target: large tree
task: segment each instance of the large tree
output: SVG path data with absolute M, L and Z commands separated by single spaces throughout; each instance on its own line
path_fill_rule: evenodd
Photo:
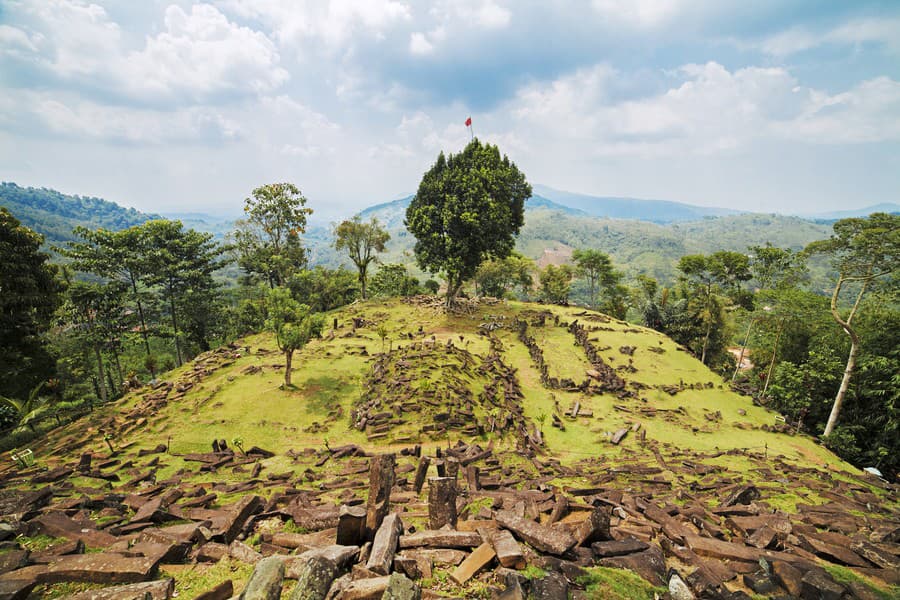
M 289 290 L 285 288 L 274 288 L 269 292 L 267 306 L 268 318 L 266 322 L 267 328 L 275 334 L 277 347 L 283 352 L 285 359 L 285 372 L 284 387 L 291 387 L 292 362 L 294 352 L 302 348 L 312 339 L 319 336 L 323 327 L 323 318 L 321 314 L 311 313 L 308 305 L 302 304 L 293 299 Z
M 59 250 L 62 255 L 72 260 L 72 265 L 76 270 L 97 275 L 103 278 L 115 279 L 127 284 L 138 315 L 140 330 L 145 350 L 146 356 L 150 357 L 151 353 L 147 323 L 145 291 L 142 285 L 147 275 L 147 263 L 145 253 L 146 236 L 144 227 L 139 225 L 118 231 L 111 231 L 103 229 L 92 230 L 84 227 L 76 227 L 72 232 L 81 240 L 69 242 L 65 248 Z M 151 376 L 155 374 L 151 369 Z
M 598 305 L 598 292 L 602 290 L 606 293 L 607 297 L 613 296 L 617 286 L 621 281 L 623 274 L 614 268 L 612 262 L 607 254 L 595 249 L 576 249 L 573 253 L 572 257 L 575 262 L 577 274 L 587 279 L 589 286 L 591 307 L 596 309 Z
M 251 196 L 245 199 L 244 211 L 246 218 L 238 221 L 233 236 L 238 254 L 238 263 L 248 274 L 260 276 L 272 287 L 285 285 L 289 276 L 306 266 L 306 256 L 300 236 L 305 232 L 308 216 L 313 211 L 305 206 L 307 200 L 296 186 L 290 183 L 276 183 L 262 186 L 253 190 Z
M 5 208 L 0 208 L 0 346 L 0 380 L 2 387 L 0 394 L 17 399 L 25 399 L 36 385 L 52 376 L 53 360 L 47 350 L 42 337 L 51 325 L 54 311 L 59 303 L 61 286 L 56 276 L 57 269 L 48 262 L 49 256 L 39 250 L 43 237 L 23 225 Z
M 851 345 L 843 375 L 824 433 L 827 437 L 834 431 L 856 364 L 861 338 L 853 323 L 863 297 L 877 281 L 895 276 L 900 266 L 900 215 L 884 213 L 875 213 L 866 218 L 852 218 L 839 220 L 832 225 L 834 233 L 829 239 L 811 243 L 806 249 L 809 254 L 823 253 L 831 257 L 838 276 L 831 298 L 830 309 L 833 318 L 849 337 Z M 855 296 L 851 307 L 842 313 L 841 293 L 849 287 Z
M 727 294 L 732 295 L 737 293 L 741 283 L 751 278 L 749 258 L 743 254 L 731 251 L 719 251 L 709 255 L 696 254 L 683 256 L 679 261 L 677 268 L 682 272 L 684 280 L 692 284 L 702 297 L 705 305 L 704 316 L 706 327 L 701 353 L 701 361 L 706 365 L 710 338 L 715 321 L 714 314 L 718 307 L 713 295 L 717 287 Z
M 346 250 L 351 260 L 358 270 L 358 278 L 360 285 L 361 299 L 367 299 L 367 274 L 369 266 L 377 258 L 377 254 L 385 251 L 385 244 L 390 240 L 390 235 L 379 223 L 374 216 L 369 222 L 363 222 L 357 214 L 351 219 L 343 221 L 335 229 L 335 249 L 340 250 Z
M 155 220 L 141 226 L 144 233 L 148 283 L 160 286 L 162 297 L 168 307 L 178 366 L 184 362 L 183 350 L 179 338 L 183 328 L 179 321 L 179 307 L 189 300 L 195 305 L 199 302 L 212 304 L 212 298 L 218 287 L 211 274 L 225 264 L 221 259 L 222 249 L 212 238 L 212 234 L 183 229 L 181 221 Z M 200 342 L 201 348 L 206 344 L 205 340 Z
M 406 226 L 417 240 L 414 248 L 417 262 L 421 268 L 433 273 L 443 273 L 447 281 L 447 307 L 451 306 L 464 282 L 474 276 L 479 265 L 487 258 L 505 258 L 513 250 L 515 237 L 524 223 L 524 201 L 531 196 L 531 187 L 514 163 L 500 153 L 498 147 L 473 139 L 460 154 L 446 156 L 441 152 L 432 167 L 423 177 L 416 194 L 406 212 Z
M 475 278 L 476 285 L 483 295 L 501 298 L 505 297 L 517 286 L 523 293 L 527 293 L 533 285 L 532 273 L 535 269 L 534 261 L 516 252 L 512 252 L 508 257 L 501 259 L 494 259 L 483 262 L 476 271 Z

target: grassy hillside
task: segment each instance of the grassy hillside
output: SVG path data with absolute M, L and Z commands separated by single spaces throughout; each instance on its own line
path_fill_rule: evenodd
M 839 508 L 842 527 L 875 529 L 898 513 L 896 499 L 877 481 L 844 463 L 809 438 L 784 432 L 777 415 L 728 390 L 717 376 L 661 334 L 577 309 L 518 303 L 472 303 L 460 314 L 446 315 L 435 297 L 360 303 L 329 314 L 338 325 L 295 356 L 294 388 L 282 389 L 284 360 L 265 333 L 208 353 L 84 419 L 53 431 L 35 447 L 36 467 L 18 472 L 6 458 L 0 476 L 12 495 L 14 486 L 33 487 L 39 475 L 53 482 L 56 508 L 90 506 L 77 514 L 88 527 L 108 528 L 133 552 L 128 539 L 150 525 L 136 511 L 160 506 L 164 495 L 174 516 L 213 519 L 259 494 L 271 509 L 244 540 L 253 550 L 272 551 L 272 532 L 283 532 L 313 547 L 333 543 L 334 529 L 298 529 L 297 521 L 339 504 L 364 502 L 372 453 L 396 452 L 397 485 L 391 498 L 408 534 L 428 527 L 427 493 L 409 490 L 419 453 L 436 456 L 465 448 L 475 467 L 476 489 L 460 490 L 461 519 L 485 519 L 507 497 L 529 494 L 543 498 L 539 512 L 549 512 L 564 494 L 571 514 L 559 524 L 581 522 L 591 509 L 590 497 L 616 506 L 617 535 L 650 539 L 663 534 L 642 512 L 668 523 L 667 513 L 703 514 L 713 532 L 731 521 L 709 514 L 722 503 L 722 497 L 751 483 L 758 496 L 753 509 L 777 519 L 834 519 Z M 250 566 L 226 558 L 214 563 L 162 564 L 158 577 L 174 577 L 177 595 L 191 598 L 230 578 L 238 593 L 250 575 Z M 590 568 L 585 598 L 651 598 L 658 588 L 619 568 Z M 434 565 L 434 575 L 421 578 L 421 586 L 457 597 L 490 597 L 491 573 L 454 587 L 447 579 L 453 568 Z M 863 569 L 858 573 L 824 563 L 833 573 L 856 583 L 862 577 L 885 598 L 896 591 L 887 570 Z M 61 583 L 37 588 L 48 598 L 91 588 L 90 584 Z M 541 576 L 552 565 L 530 551 L 525 576 Z M 666 552 L 665 566 L 684 569 L 691 552 Z M 114 509 L 81 498 L 124 498 L 131 508 Z M 101 462 L 93 472 L 75 469 L 85 452 Z M 247 454 L 209 454 L 215 439 Z M 46 536 L 18 538 L 26 546 L 47 545 Z M 146 502 L 140 494 L 163 495 Z M 810 536 L 816 528 L 798 524 Z
M 853 470 L 810 439 L 768 431 L 779 424 L 776 415 L 727 389 L 718 377 L 660 333 L 575 309 L 518 303 L 483 305 L 468 315 L 446 316 L 440 309 L 402 301 L 360 304 L 334 313 L 339 326 L 295 356 L 294 389 L 280 389 L 284 362 L 267 333 L 242 340 L 232 356 L 204 356 L 165 377 L 176 386 L 157 403 L 158 392 L 147 387 L 98 412 L 91 418 L 55 433 L 44 445 L 48 450 L 67 437 L 101 450 L 100 428 L 113 433 L 114 443 L 151 447 L 166 441 L 174 454 L 206 451 L 213 439 L 242 439 L 246 447 L 257 445 L 282 455 L 290 449 L 352 443 L 370 448 L 413 443 L 436 446 L 458 438 L 493 438 L 498 446 L 512 448 L 522 440 L 516 430 L 489 427 L 521 408 L 521 416 L 513 419 L 527 434 L 542 429 L 546 451 L 564 462 L 647 449 L 635 436 L 619 447 L 609 442 L 611 432 L 639 423 L 647 440 L 672 449 L 687 447 L 703 451 L 738 449 L 777 454 L 804 465 L 831 465 Z M 600 376 L 618 378 L 619 384 L 606 384 L 585 374 L 596 368 L 567 326 L 576 321 L 586 329 L 590 345 L 609 368 Z M 384 435 L 376 425 L 359 428 L 361 405 L 370 412 L 393 411 L 398 415 Z M 499 375 L 522 394 L 511 403 L 487 399 Z M 545 382 L 521 335 L 531 338 L 543 353 L 547 369 Z M 563 415 L 577 402 L 585 415 L 571 420 Z M 389 332 L 383 344 L 374 329 L 382 324 Z M 132 412 L 146 413 L 146 423 L 136 424 Z M 165 472 L 175 472 L 182 464 L 173 459 Z M 552 426 L 555 414 L 564 424 L 565 430 Z M 432 399 L 432 405 L 419 402 L 422 398 Z M 354 330 L 352 320 L 364 325 Z

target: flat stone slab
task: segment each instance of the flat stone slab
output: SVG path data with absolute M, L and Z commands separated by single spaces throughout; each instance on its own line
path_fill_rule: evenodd
M 68 555 L 51 564 L 26 567 L 0 577 L 0 581 L 25 580 L 39 583 L 84 582 L 107 584 L 118 583 L 134 583 L 149 580 L 155 572 L 160 557 L 126 557 L 120 554 L 106 553 L 92 553 L 81 555 Z
M 496 513 L 495 519 L 500 526 L 513 532 L 518 537 L 540 551 L 557 555 L 561 555 L 577 544 L 577 540 L 566 531 L 543 526 L 535 522 L 523 518 L 510 511 L 502 510 Z
M 168 600 L 174 594 L 174 579 L 168 578 L 162 580 L 125 585 L 87 591 L 70 596 L 68 600 L 131 600 L 139 598 L 143 600 Z
M 483 541 L 480 535 L 475 532 L 468 532 L 436 530 L 427 530 L 399 537 L 399 547 L 403 549 L 408 548 L 428 547 L 429 548 L 473 548 L 481 545 Z

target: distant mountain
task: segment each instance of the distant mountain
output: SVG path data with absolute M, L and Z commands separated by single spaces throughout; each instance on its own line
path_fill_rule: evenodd
M 900 214 L 900 204 L 892 203 L 882 203 L 863 208 L 840 211 L 836 211 L 817 213 L 805 215 L 805 218 L 821 221 L 835 221 L 841 219 L 847 218 L 866 217 L 873 213 L 880 212 L 894 214 Z
M 203 232 L 212 233 L 216 239 L 220 240 L 224 239 L 225 235 L 234 229 L 234 222 L 240 217 L 227 215 L 223 216 L 197 212 L 186 212 L 182 213 L 164 213 L 163 218 L 181 221 L 186 228 L 192 229 Z
M 132 208 L 124 208 L 115 203 L 100 198 L 63 194 L 55 190 L 44 188 L 21 187 L 12 182 L 1 182 L 0 187 L 0 206 L 6 207 L 18 220 L 28 227 L 44 235 L 46 246 L 58 245 L 74 239 L 72 231 L 77 225 L 91 228 L 124 229 L 150 220 L 162 218 L 158 215 L 143 213 Z
M 388 229 L 403 227 L 406 211 L 415 195 L 411 194 L 396 200 L 371 206 L 358 213 L 363 220 L 375 217 Z M 526 203 L 526 211 L 539 209 L 556 210 L 572 216 L 589 216 L 584 211 L 557 203 L 545 197 L 538 195 L 533 195 Z
M 552 202 L 580 211 L 591 216 L 624 219 L 633 219 L 663 224 L 682 221 L 692 221 L 711 216 L 739 215 L 742 211 L 715 207 L 705 207 L 665 200 L 653 200 L 622 197 L 609 197 L 588 195 L 557 190 L 537 183 L 533 188 L 536 193 Z

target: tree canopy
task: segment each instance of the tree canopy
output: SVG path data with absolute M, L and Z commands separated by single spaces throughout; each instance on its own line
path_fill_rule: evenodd
M 244 211 L 246 218 L 237 222 L 233 235 L 238 255 L 238 263 L 247 273 L 261 277 L 272 287 L 284 285 L 289 277 L 305 265 L 306 255 L 300 236 L 306 231 L 307 217 L 313 211 L 305 207 L 306 199 L 295 185 L 290 183 L 276 183 L 262 186 L 253 190 L 251 196 L 245 199 Z
M 49 256 L 39 251 L 43 241 L 41 236 L 23 225 L 5 208 L 0 208 L 0 337 L 3 347 L 0 357 L 0 380 L 4 381 L 4 393 L 10 397 L 24 399 L 39 382 L 52 376 L 53 362 L 40 336 L 50 328 L 53 314 L 59 303 L 61 287 L 56 277 L 57 268 L 48 263 Z
M 474 276 L 479 265 L 487 258 L 505 258 L 513 250 L 515 237 L 524 223 L 524 201 L 531 196 L 531 187 L 514 163 L 500 153 L 498 147 L 473 139 L 461 153 L 447 156 L 441 153 L 432 167 L 423 177 L 416 194 L 406 212 L 406 226 L 416 239 L 414 250 L 418 266 L 432 273 L 441 273 L 447 278 L 447 306 L 451 305 L 463 283 Z
M 838 276 L 831 298 L 830 309 L 833 318 L 850 337 L 851 346 L 841 383 L 823 434 L 828 437 L 834 430 L 855 368 L 861 341 L 859 334 L 852 323 L 864 295 L 879 279 L 894 277 L 900 267 L 900 216 L 886 213 L 875 213 L 866 218 L 850 218 L 837 221 L 833 226 L 834 233 L 829 239 L 810 244 L 806 250 L 809 254 L 824 253 L 831 257 Z M 855 286 L 855 300 L 846 315 L 841 313 L 840 298 L 845 286 Z
M 358 215 L 344 221 L 335 228 L 335 249 L 340 250 L 346 250 L 351 260 L 357 268 L 360 287 L 360 292 L 362 299 L 367 299 L 367 278 L 369 265 L 377 259 L 377 253 L 385 252 L 385 245 L 391 237 L 374 216 L 369 222 L 363 222 Z

